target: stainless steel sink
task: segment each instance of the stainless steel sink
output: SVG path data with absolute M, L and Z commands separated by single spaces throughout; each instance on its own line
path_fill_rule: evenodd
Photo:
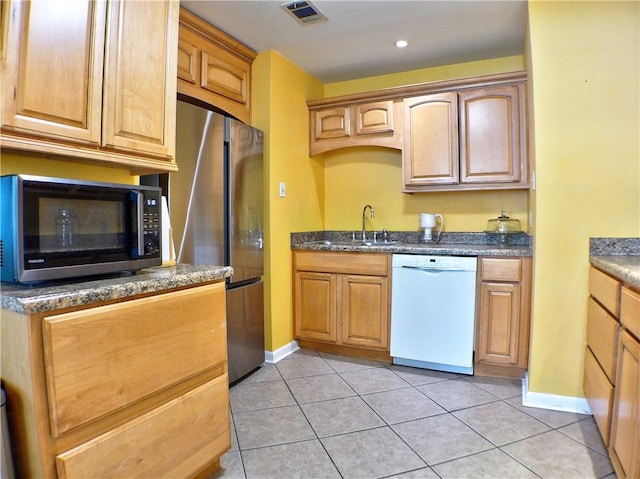
M 327 240 L 321 240 L 319 241 L 314 241 L 304 242 L 303 245 L 307 245 L 311 246 L 314 245 L 337 246 L 345 246 L 349 247 L 364 246 L 380 247 L 381 246 L 390 246 L 402 244 L 401 242 L 397 241 L 384 241 L 362 240 L 335 241 Z

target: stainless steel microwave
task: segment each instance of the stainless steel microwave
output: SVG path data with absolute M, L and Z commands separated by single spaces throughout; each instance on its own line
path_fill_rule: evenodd
M 161 189 L 157 187 L 105 183 L 25 175 L 7 175 L 0 178 L 0 200 L 2 216 L 0 222 L 0 260 L 1 280 L 9 282 L 32 282 L 136 270 L 161 264 Z

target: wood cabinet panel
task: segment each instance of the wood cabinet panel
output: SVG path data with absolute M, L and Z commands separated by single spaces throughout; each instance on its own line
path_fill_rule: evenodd
M 350 108 L 346 107 L 336 107 L 312 112 L 313 116 L 313 141 L 336 138 L 344 138 L 351 136 L 351 123 Z
M 614 388 L 597 361 L 588 345 L 585 350 L 585 360 L 583 386 L 585 394 L 595 421 L 605 444 L 608 445 L 611 416 L 611 408 Z
M 295 332 L 297 336 L 309 339 L 333 342 L 337 342 L 337 278 L 333 274 L 310 272 L 297 272 L 295 276 Z
M 327 252 L 320 253 L 311 251 L 296 251 L 294 258 L 295 269 L 307 271 L 328 272 L 351 274 L 356 274 L 386 276 L 390 273 L 389 254 L 361 253 L 353 253 L 347 252 L 343 253 Z
M 67 313 L 45 317 L 43 327 L 47 383 L 51 413 L 51 425 L 54 436 L 114 411 L 226 360 L 226 333 L 224 284 L 217 284 Z
M 620 282 L 608 275 L 593 267 L 591 267 L 589 273 L 589 288 L 590 294 L 617 318 L 620 316 Z
M 109 28 L 107 33 L 104 94 L 103 144 L 114 149 L 154 155 L 170 159 L 175 156 L 176 78 L 179 2 L 164 2 L 160 3 L 112 0 L 109 4 Z
M 482 258 L 482 281 L 501 281 L 520 282 L 522 279 L 522 260 L 519 258 L 508 259 L 504 258 Z
M 12 2 L 2 7 L 10 9 L 8 27 L 7 56 L 2 69 L 4 105 L 2 116 L 2 130 L 29 135 L 99 146 L 101 138 L 101 122 L 106 6 L 106 1 L 74 1 L 74 8 L 61 8 L 57 0 L 41 0 L 37 2 Z
M 611 432 L 609 452 L 616 474 L 620 478 L 636 478 L 640 472 L 640 342 L 635 339 L 626 331 L 622 331 L 619 338 L 618 357 L 618 364 L 615 393 L 613 402 Z
M 361 135 L 394 132 L 394 106 L 393 101 L 376 102 L 356 105 L 354 109 L 356 122 L 355 135 Z
M 489 361 L 496 364 L 517 365 L 518 361 L 518 345 L 520 322 L 519 310 L 520 306 L 520 286 L 515 284 L 505 284 L 483 283 L 481 287 L 480 302 L 481 313 L 478 319 L 479 323 L 477 361 Z
M 458 121 L 457 112 L 458 102 L 456 93 L 451 92 L 407 99 L 404 100 L 404 129 L 403 162 L 403 175 L 405 187 L 450 184 L 457 184 L 459 180 L 458 155 Z
M 501 86 L 463 91 L 459 93 L 460 111 L 460 182 L 466 183 L 520 182 L 521 177 L 521 165 L 524 161 L 521 157 L 520 135 L 524 126 L 520 124 L 525 115 L 520 112 L 519 86 L 512 86 Z
M 230 447 L 230 423 L 228 415 L 223 413 L 228 407 L 228 386 L 227 375 L 225 374 L 157 408 L 80 446 L 56 456 L 59 478 L 122 477 L 190 477 L 205 467 L 213 457 Z
M 389 281 L 387 277 L 342 275 L 341 308 L 342 336 L 341 340 L 342 344 L 384 349 L 389 349 L 389 324 L 388 320 L 389 314 Z
M 202 50 L 202 56 L 200 86 L 205 89 L 234 101 L 245 106 L 249 100 L 249 86 L 250 71 L 247 67 L 246 62 L 225 51 L 212 45 Z
M 621 324 L 633 335 L 638 339 L 640 339 L 640 294 L 624 286 L 621 291 L 620 320 Z
M 587 343 L 611 383 L 615 385 L 615 371 L 619 324 L 614 318 L 593 299 L 589 297 L 588 301 L 587 334 Z

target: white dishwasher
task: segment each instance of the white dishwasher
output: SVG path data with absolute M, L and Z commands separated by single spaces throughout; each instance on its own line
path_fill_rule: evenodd
M 392 291 L 390 351 L 394 364 L 466 374 L 473 374 L 473 358 L 475 330 L 477 257 L 468 257 L 394 254 L 392 261 Z

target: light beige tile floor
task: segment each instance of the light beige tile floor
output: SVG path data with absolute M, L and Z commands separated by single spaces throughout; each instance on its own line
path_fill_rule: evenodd
M 390 365 L 378 362 L 301 350 L 274 365 L 267 365 L 230 389 L 232 420 L 232 449 L 221 458 L 221 469 L 210 478 L 283 479 L 357 478 L 362 479 L 385 477 L 422 479 L 441 478 L 560 478 L 565 479 L 614 478 L 613 470 L 592 417 L 585 415 L 522 407 L 521 382 L 517 380 L 469 376 Z

